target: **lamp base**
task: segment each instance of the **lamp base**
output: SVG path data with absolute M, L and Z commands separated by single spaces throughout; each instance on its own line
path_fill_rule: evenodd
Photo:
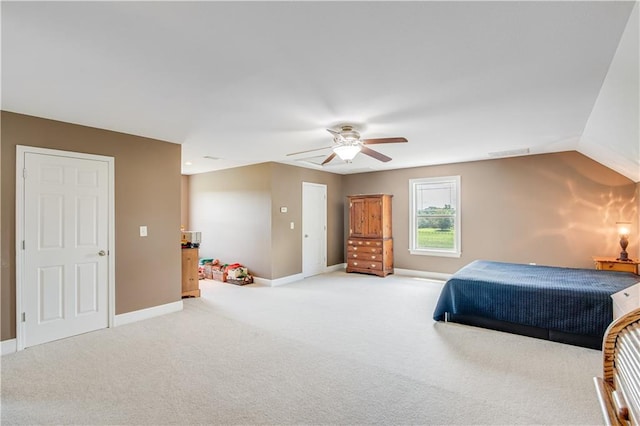
M 620 253 L 620 257 L 615 260 L 622 261 L 627 261 L 631 262 L 632 260 L 628 258 L 628 253 L 625 251 L 624 251 Z

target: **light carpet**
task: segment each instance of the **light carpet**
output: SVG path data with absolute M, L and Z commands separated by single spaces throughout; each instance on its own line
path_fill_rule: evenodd
M 256 285 L 238 286 L 206 280 L 201 282 L 202 298 L 184 299 L 184 311 L 41 345 L 2 358 L 2 424 L 379 424 L 582 424 L 602 424 L 591 377 L 601 374 L 601 352 L 573 346 L 467 326 L 434 322 L 431 317 L 443 283 L 395 275 L 384 278 L 334 272 L 273 288 Z

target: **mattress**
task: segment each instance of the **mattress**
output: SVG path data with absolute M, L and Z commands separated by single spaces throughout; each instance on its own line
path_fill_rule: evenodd
M 613 319 L 611 295 L 640 281 L 640 277 L 631 273 L 584 269 L 519 264 L 477 260 L 460 269 L 444 285 L 433 316 L 436 321 L 449 320 L 549 339 L 599 349 L 606 329 Z

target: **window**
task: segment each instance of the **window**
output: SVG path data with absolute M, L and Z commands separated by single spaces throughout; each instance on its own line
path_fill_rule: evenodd
M 460 257 L 461 253 L 460 210 L 460 176 L 414 179 L 410 179 L 410 254 L 456 257 Z

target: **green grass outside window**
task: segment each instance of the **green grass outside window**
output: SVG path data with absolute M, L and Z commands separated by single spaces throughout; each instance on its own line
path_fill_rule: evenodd
M 431 249 L 454 249 L 454 233 L 453 229 L 446 230 L 442 230 L 434 228 L 420 228 L 418 231 L 418 248 Z

